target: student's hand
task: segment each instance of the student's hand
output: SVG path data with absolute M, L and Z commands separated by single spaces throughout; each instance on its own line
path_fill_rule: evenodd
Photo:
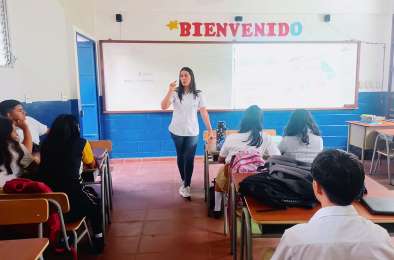
M 172 93 L 173 92 L 176 90 L 177 86 L 177 81 L 176 80 L 170 83 L 168 91 Z
M 16 120 L 15 123 L 15 125 L 23 130 L 28 129 L 28 126 L 26 120 Z

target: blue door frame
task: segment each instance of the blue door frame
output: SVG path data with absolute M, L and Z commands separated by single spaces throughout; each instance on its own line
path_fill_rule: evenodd
M 97 83 L 96 51 L 96 47 L 94 41 L 77 33 L 77 50 L 79 78 L 80 92 L 79 108 L 80 110 L 80 124 L 82 136 L 89 140 L 96 140 L 100 139 L 100 126 L 99 101 Z

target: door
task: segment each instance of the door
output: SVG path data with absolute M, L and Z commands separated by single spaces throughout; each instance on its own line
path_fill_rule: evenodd
M 80 126 L 83 137 L 89 140 L 98 140 L 100 136 L 99 129 L 99 118 L 97 82 L 96 57 L 95 42 L 78 34 L 77 37 L 77 49 L 78 65 L 80 89 L 80 101 L 79 99 L 80 107 Z

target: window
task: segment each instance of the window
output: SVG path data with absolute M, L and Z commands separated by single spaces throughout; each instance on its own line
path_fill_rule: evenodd
M 6 0 L 0 0 L 0 66 L 7 66 L 11 65 L 12 60 L 11 57 L 12 57 L 10 47 L 9 37 L 8 30 L 7 18 L 6 5 Z

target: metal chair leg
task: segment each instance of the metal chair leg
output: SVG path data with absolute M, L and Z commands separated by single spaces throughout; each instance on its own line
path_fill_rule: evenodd
M 89 244 L 91 248 L 93 248 L 93 244 L 89 230 L 85 219 L 83 222 L 84 227 L 87 231 L 87 235 Z
M 235 187 L 233 183 L 232 182 L 230 186 L 231 206 L 231 216 L 230 214 L 231 227 L 232 227 L 230 236 L 231 246 L 231 251 L 230 249 L 231 255 L 232 253 L 235 258 L 233 259 L 236 260 L 237 252 L 236 254 L 237 248 L 237 228 L 236 209 L 236 200 Z
M 374 174 L 374 170 L 373 169 L 374 167 L 375 155 L 377 151 L 376 148 L 377 150 L 377 143 L 379 138 L 379 134 L 375 139 L 374 147 L 373 152 L 371 164 L 370 169 L 370 173 L 371 175 Z
M 385 138 L 386 144 L 387 161 L 387 171 L 389 184 L 392 185 L 391 180 L 390 165 L 390 156 L 389 141 L 388 142 L 387 138 Z

